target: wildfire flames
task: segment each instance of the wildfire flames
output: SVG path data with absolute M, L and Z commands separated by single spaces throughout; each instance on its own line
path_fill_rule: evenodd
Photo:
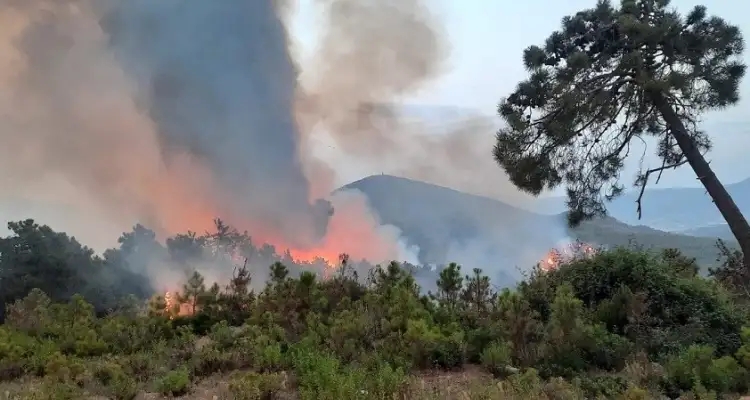
M 314 263 L 320 265 L 321 261 L 326 268 L 323 272 L 323 278 L 328 278 L 328 272 L 348 259 L 348 255 L 341 254 L 325 256 L 326 253 L 318 253 L 312 250 L 306 252 L 289 249 L 285 249 L 286 256 L 290 258 L 296 264 Z M 179 297 L 179 292 L 168 290 L 163 293 L 164 314 L 173 320 L 176 316 L 188 316 L 194 313 L 190 305 L 181 301 Z M 237 251 L 231 251 L 228 255 L 235 264 L 243 264 L 247 265 L 247 258 Z
M 164 295 L 164 301 L 165 305 L 164 310 L 166 315 L 168 315 L 170 319 L 174 318 L 176 316 L 183 316 L 190 315 L 189 305 L 181 303 L 177 297 L 176 292 L 166 291 Z
M 167 291 L 164 296 L 165 304 L 165 312 L 170 313 L 174 306 L 174 300 L 171 292 Z
M 559 249 L 551 249 L 547 254 L 540 264 L 540 268 L 544 271 L 550 271 L 558 268 L 562 264 L 573 260 L 592 256 L 596 254 L 598 250 L 591 245 L 583 242 L 578 241 L 568 245 L 561 250 Z

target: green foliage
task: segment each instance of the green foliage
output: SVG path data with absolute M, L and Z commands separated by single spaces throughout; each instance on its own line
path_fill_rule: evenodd
M 562 399 L 598 398 L 633 399 L 686 395 L 702 398 L 747 392 L 750 335 L 743 303 L 736 303 L 720 285 L 697 275 L 692 261 L 675 252 L 656 254 L 619 248 L 589 257 L 571 259 L 550 272 L 537 271 L 518 287 L 496 293 L 480 269 L 463 276 L 457 264 L 443 268 L 435 293 L 423 294 L 413 275 L 396 262 L 373 268 L 364 282 L 346 266 L 326 280 L 306 271 L 293 278 L 283 263 L 272 264 L 265 287 L 257 290 L 243 286 L 250 280 L 237 272 L 228 286 L 207 285 L 204 276 L 193 273 L 177 298 L 187 303 L 188 316 L 166 312 L 163 299 L 151 299 L 149 306 L 135 304 L 100 315 L 82 295 L 58 302 L 38 289 L 8 304 L 5 323 L 0 328 L 0 377 L 2 381 L 36 380 L 34 387 L 18 395 L 24 398 L 77 398 L 90 394 L 116 399 L 131 400 L 144 391 L 155 391 L 164 396 L 182 396 L 207 381 L 231 374 L 224 396 L 240 399 L 274 399 L 293 393 L 303 399 L 457 398 Z M 430 384 L 430 375 L 464 376 L 473 372 L 480 376 L 464 386 Z
M 494 376 L 499 377 L 503 377 L 509 372 L 508 368 L 511 364 L 511 349 L 509 344 L 504 342 L 492 343 L 486 348 L 484 350 L 481 355 L 481 363 L 484 368 Z
M 179 396 L 188 393 L 191 383 L 189 372 L 186 368 L 182 367 L 177 369 L 169 371 L 161 377 L 155 382 L 158 392 L 165 395 L 174 396 Z
M 237 400 L 275 400 L 284 387 L 285 381 L 284 377 L 280 374 L 260 374 L 253 372 L 234 374 L 229 383 L 229 391 L 232 399 Z
M 403 369 L 394 368 L 387 364 L 378 364 L 374 368 L 367 370 L 355 367 L 342 365 L 339 360 L 330 354 L 302 346 L 296 350 L 293 359 L 294 371 L 298 379 L 301 398 L 311 400 L 317 399 L 334 400 L 344 398 L 359 398 L 382 399 L 391 398 L 402 390 L 407 381 Z
M 740 329 L 743 323 L 744 316 L 730 300 L 725 291 L 714 283 L 694 275 L 687 277 L 667 259 L 647 253 L 622 249 L 617 249 L 610 252 L 604 252 L 589 258 L 578 259 L 547 274 L 539 274 L 521 285 L 520 289 L 544 319 L 549 319 L 556 288 L 564 284 L 570 284 L 577 298 L 581 299 L 593 314 L 594 321 L 603 323 L 610 332 L 623 336 L 649 353 L 661 357 L 693 343 L 701 343 L 714 346 L 721 355 L 732 355 L 740 347 Z
M 706 174 L 711 170 L 700 155 L 712 146 L 707 134 L 697 128 L 701 113 L 738 103 L 738 87 L 746 69 L 740 57 L 745 46 L 739 29 L 718 17 L 708 17 L 705 6 L 697 6 L 684 17 L 671 8 L 669 0 L 622 0 L 617 8 L 607 0 L 601 0 L 594 7 L 563 18 L 561 28 L 550 35 L 542 46 L 530 46 L 524 51 L 523 62 L 530 76 L 501 102 L 497 110 L 507 125 L 498 132 L 494 156 L 518 188 L 535 195 L 564 184 L 567 188 L 570 224 L 577 226 L 581 221 L 607 213 L 603 203 L 621 194 L 624 188 L 619 179 L 633 140 L 656 139 L 656 154 L 662 162 L 661 168 L 641 171 L 635 182 L 636 187 L 645 187 L 651 174 L 687 163 L 702 163 Z
M 748 371 L 742 367 L 736 359 L 728 356 L 718 358 L 714 357 L 715 352 L 713 347 L 694 345 L 687 348 L 683 352 L 669 360 L 665 367 L 671 384 L 682 390 L 696 390 L 698 385 L 703 388 L 720 393 L 747 391 Z

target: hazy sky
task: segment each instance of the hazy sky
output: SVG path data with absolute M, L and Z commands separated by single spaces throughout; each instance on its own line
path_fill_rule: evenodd
M 542 0 L 527 0 L 518 2 L 479 0 L 432 0 L 434 9 L 442 18 L 451 41 L 452 53 L 448 71 L 435 85 L 415 98 L 414 103 L 444 105 L 481 110 L 493 114 L 499 99 L 513 90 L 517 82 L 526 76 L 521 61 L 522 49 L 532 44 L 542 44 L 545 38 L 558 27 L 562 17 L 595 5 L 595 0 L 572 0 L 561 2 Z M 705 129 L 712 135 L 715 147 L 709 157 L 719 177 L 727 184 L 750 177 L 750 164 L 746 155 L 750 146 L 750 126 L 745 125 L 750 121 L 750 76 L 744 80 L 741 93 L 744 97 L 740 105 L 705 117 Z M 750 8 L 729 0 L 713 0 L 707 3 L 709 13 L 724 17 L 741 28 L 750 38 Z M 295 21 L 294 33 L 304 50 L 313 47 L 316 22 L 310 4 L 312 0 L 301 0 L 301 6 Z M 688 166 L 665 175 L 660 186 L 696 186 L 696 180 Z M 698 3 L 688 0 L 676 0 L 671 4 L 684 13 Z M 636 169 L 633 161 L 622 178 L 631 183 Z M 747 52 L 746 60 L 750 63 L 750 52 Z

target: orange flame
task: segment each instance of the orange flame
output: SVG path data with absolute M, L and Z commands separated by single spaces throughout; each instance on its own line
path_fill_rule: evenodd
M 169 291 L 166 291 L 164 295 L 165 305 L 165 312 L 171 320 L 178 316 L 187 316 L 193 314 L 188 304 L 181 303 L 177 297 L 177 293 Z
M 173 311 L 175 308 L 175 300 L 172 294 L 172 292 L 168 291 L 164 293 L 165 307 L 165 312 L 169 317 L 171 320 L 174 316 L 173 315 Z
M 543 259 L 540 265 L 541 270 L 545 272 L 557 269 L 560 265 L 577 259 L 590 257 L 596 254 L 598 250 L 589 244 L 582 242 L 576 242 L 570 244 L 561 250 L 552 248 Z
M 384 227 L 370 209 L 365 196 L 358 192 L 346 192 L 337 194 L 333 201 L 335 211 L 329 222 L 327 233 L 320 242 L 309 248 L 296 248 L 270 229 L 249 223 L 245 223 L 242 228 L 249 225 L 253 226 L 252 237 L 259 241 L 273 245 L 280 255 L 287 251 L 294 262 L 303 264 L 308 263 L 313 264 L 322 260 L 331 268 L 338 266 L 340 254 L 347 254 L 354 260 L 360 260 L 364 259 L 376 263 L 398 259 L 399 255 L 398 241 L 399 233 L 394 227 Z

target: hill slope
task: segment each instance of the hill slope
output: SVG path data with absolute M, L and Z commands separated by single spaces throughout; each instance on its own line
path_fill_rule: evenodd
M 638 193 L 630 192 L 624 194 L 607 205 L 607 209 L 612 217 L 630 224 L 644 224 L 655 228 L 672 231 L 683 231 L 691 229 L 701 228 L 724 223 L 723 219 L 703 188 L 665 188 L 663 189 L 648 189 L 643 198 L 643 215 L 641 220 L 637 220 L 636 205 Z M 727 185 L 727 189 L 742 211 L 746 213 L 750 213 L 750 178 L 740 182 Z M 555 213 L 564 211 L 565 198 L 554 197 L 543 200 L 542 211 Z
M 705 226 L 697 228 L 693 228 L 685 230 L 679 233 L 692 236 L 702 237 L 713 238 L 720 238 L 727 241 L 735 241 L 734 237 L 732 233 L 727 224 L 717 224 L 715 225 Z
M 511 274 L 515 266 L 527 266 L 532 264 L 550 248 L 569 238 L 573 238 L 610 247 L 626 245 L 634 241 L 638 244 L 648 248 L 679 248 L 705 265 L 715 262 L 717 252 L 712 238 L 696 237 L 661 231 L 644 226 L 631 226 L 612 218 L 590 221 L 573 230 L 567 228 L 563 214 L 553 215 L 543 215 L 523 210 L 495 200 L 413 180 L 385 175 L 368 177 L 344 186 L 338 190 L 357 189 L 366 195 L 372 208 L 379 216 L 383 222 L 400 228 L 408 242 L 420 248 L 420 261 L 439 264 L 448 261 L 459 261 L 468 265 L 482 266 L 486 270 L 497 268 Z

